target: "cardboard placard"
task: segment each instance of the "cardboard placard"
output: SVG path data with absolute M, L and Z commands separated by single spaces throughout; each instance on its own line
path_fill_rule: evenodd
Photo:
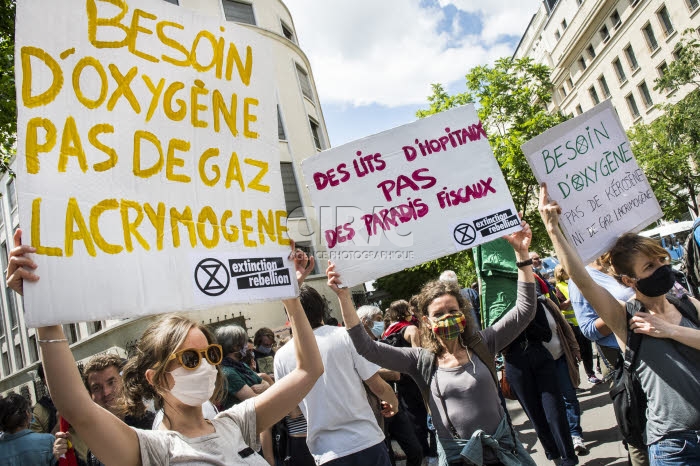
M 318 212 L 321 233 L 328 248 L 328 258 L 335 263 L 345 285 L 352 286 L 440 257 L 466 249 L 520 229 L 520 222 L 509 191 L 473 105 L 453 109 L 316 155 L 302 162 L 303 172 Z
M 232 302 L 248 302 L 294 296 L 297 286 L 288 258 L 289 245 L 276 135 L 276 97 L 267 39 L 251 30 L 157 0 L 107 2 L 95 0 L 25 0 L 17 3 L 16 32 L 16 71 L 18 119 L 17 190 L 24 241 L 37 248 L 39 283 L 25 286 L 26 320 L 28 326 L 133 316 L 204 308 Z
M 633 156 L 626 134 L 609 99 L 588 111 L 551 129 L 522 145 L 522 149 L 538 181 L 547 183 L 550 198 L 558 202 L 562 209 L 560 224 L 567 238 L 577 251 L 584 263 L 588 263 L 610 249 L 621 234 L 628 232 L 638 232 L 662 216 L 662 211 L 645 175 Z

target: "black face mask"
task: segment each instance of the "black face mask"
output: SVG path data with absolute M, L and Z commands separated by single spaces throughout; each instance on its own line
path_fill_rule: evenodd
M 637 288 L 643 295 L 650 297 L 657 297 L 665 294 L 671 290 L 675 282 L 675 277 L 672 269 L 670 265 L 663 265 L 655 270 L 653 274 L 646 278 L 640 279 L 636 282 Z

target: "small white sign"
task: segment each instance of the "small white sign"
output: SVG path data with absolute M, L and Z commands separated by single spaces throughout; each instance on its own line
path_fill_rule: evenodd
M 569 241 L 576 249 L 584 263 L 588 263 L 610 249 L 621 234 L 628 232 L 638 232 L 662 216 L 662 211 L 644 173 L 635 160 L 626 134 L 609 99 L 588 111 L 555 127 L 523 144 L 522 149 L 538 181 L 547 183 L 550 198 L 559 203 L 562 209 L 560 224 Z

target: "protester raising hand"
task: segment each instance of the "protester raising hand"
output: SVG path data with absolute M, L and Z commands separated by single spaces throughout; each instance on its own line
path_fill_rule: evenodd
M 227 465 L 244 457 L 246 464 L 268 464 L 254 451 L 258 449 L 258 436 L 299 404 L 323 372 L 323 365 L 313 333 L 298 298 L 283 300 L 294 334 L 294 351 L 298 366 L 287 377 L 258 396 L 220 413 L 215 419 L 204 420 L 201 403 L 217 399 L 222 390 L 222 376 L 217 366 L 221 363 L 222 351 L 207 327 L 177 314 L 164 316 L 151 324 L 140 339 L 136 354 L 123 369 L 124 393 L 127 403 L 142 403 L 144 398 L 153 399 L 157 407 L 163 407 L 169 430 L 145 431 L 127 426 L 124 422 L 93 402 L 85 389 L 61 325 L 39 327 L 37 332 L 46 379 L 56 407 L 84 441 L 97 458 L 107 465 L 151 465 L 177 463 L 185 459 Z M 7 273 L 8 286 L 22 294 L 24 280 L 37 281 L 36 265 L 27 254 L 37 252 L 31 247 L 21 245 L 21 230 L 17 230 Z M 313 270 L 313 260 L 297 252 L 293 260 L 299 282 Z M 63 450 L 62 440 L 56 448 Z
M 360 355 L 381 367 L 408 375 L 413 379 L 429 405 L 440 444 L 440 464 L 463 463 L 463 452 L 479 452 L 479 456 L 467 458 L 473 463 L 535 465 L 519 441 L 506 416 L 491 371 L 495 354 L 511 343 L 534 318 L 536 306 L 536 298 L 533 273 L 528 249 L 531 241 L 531 228 L 523 222 L 523 230 L 503 237 L 512 245 L 518 264 L 518 294 L 516 305 L 491 327 L 479 331 L 472 317 L 467 302 L 456 284 L 436 280 L 425 285 L 417 299 L 418 312 L 422 321 L 422 347 L 397 347 L 372 341 L 365 331 L 356 312 L 349 289 L 342 286 L 342 277 L 331 261 L 326 272 L 329 286 L 338 296 L 342 314 L 352 342 Z M 487 438 L 496 440 L 482 443 Z
M 647 401 L 645 435 L 651 465 L 682 464 L 700 464 L 700 450 L 684 446 L 697 443 L 697 432 L 700 428 L 700 303 L 693 298 L 685 297 L 679 300 L 666 294 L 673 288 L 674 280 L 667 251 L 653 240 L 633 233 L 621 234 L 607 255 L 613 275 L 619 283 L 634 289 L 635 294 L 628 304 L 617 301 L 608 290 L 594 281 L 586 270 L 577 253 L 558 227 L 561 206 L 549 198 L 547 187 L 544 183 L 540 189 L 539 210 L 560 261 L 577 287 L 616 336 L 621 349 L 626 350 L 629 330 L 644 335 L 637 350 L 639 365 L 635 370 Z M 628 321 L 628 312 L 633 315 Z

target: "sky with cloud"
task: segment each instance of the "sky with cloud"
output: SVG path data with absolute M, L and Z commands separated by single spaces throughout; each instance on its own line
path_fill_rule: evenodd
M 310 60 L 331 142 L 335 146 L 403 124 L 414 121 L 416 109 L 426 107 L 432 83 L 441 83 L 452 93 L 465 91 L 464 76 L 474 66 L 493 63 L 496 58 L 511 56 L 531 18 L 536 12 L 542 0 L 356 0 L 349 2 L 334 0 L 284 0 L 292 15 L 300 45 Z

